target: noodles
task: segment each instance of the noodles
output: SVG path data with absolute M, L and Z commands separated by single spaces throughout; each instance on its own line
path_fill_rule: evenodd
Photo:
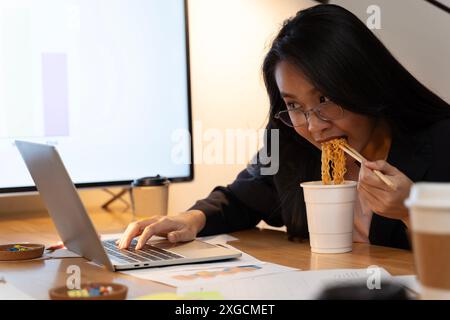
M 339 138 L 328 141 L 322 144 L 322 165 L 321 169 L 322 177 L 322 184 L 329 184 L 333 181 L 334 184 L 342 184 L 344 181 L 344 176 L 346 172 L 345 161 L 345 155 L 343 150 L 338 146 L 346 144 L 345 138 Z M 330 170 L 330 162 L 331 164 L 331 173 Z

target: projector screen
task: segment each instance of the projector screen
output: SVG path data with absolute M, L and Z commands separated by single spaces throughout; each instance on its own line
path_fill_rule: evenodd
M 0 193 L 32 191 L 34 184 L 14 143 L 15 139 L 56 145 L 71 177 L 78 187 L 125 185 L 137 178 L 159 174 L 169 177 L 173 181 L 191 180 L 193 176 L 190 101 L 188 42 L 186 4 L 183 0 L 0 0 Z

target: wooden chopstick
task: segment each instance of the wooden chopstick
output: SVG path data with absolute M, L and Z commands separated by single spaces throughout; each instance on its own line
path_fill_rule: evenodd
M 360 163 L 361 163 L 366 160 L 360 153 L 351 147 L 347 144 L 340 146 L 343 151 L 345 152 Z M 377 171 L 376 169 L 372 171 L 387 185 L 393 190 L 395 191 L 396 190 L 395 186 L 390 179 L 378 170 Z

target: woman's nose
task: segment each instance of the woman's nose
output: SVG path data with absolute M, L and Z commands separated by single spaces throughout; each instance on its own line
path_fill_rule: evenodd
M 308 130 L 312 133 L 318 133 L 330 127 L 331 126 L 330 122 L 320 119 L 315 112 L 313 112 L 309 114 L 308 121 Z

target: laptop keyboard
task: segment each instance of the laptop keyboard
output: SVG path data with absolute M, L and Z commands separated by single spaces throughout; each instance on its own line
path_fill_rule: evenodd
M 179 255 L 157 247 L 146 244 L 141 250 L 134 250 L 138 240 L 133 240 L 130 245 L 128 249 L 124 249 L 122 250 L 118 249 L 116 243 L 115 245 L 116 240 L 107 240 L 102 242 L 107 253 L 107 254 L 125 261 L 130 263 L 143 262 L 163 260 L 170 260 L 183 258 L 183 256 Z

